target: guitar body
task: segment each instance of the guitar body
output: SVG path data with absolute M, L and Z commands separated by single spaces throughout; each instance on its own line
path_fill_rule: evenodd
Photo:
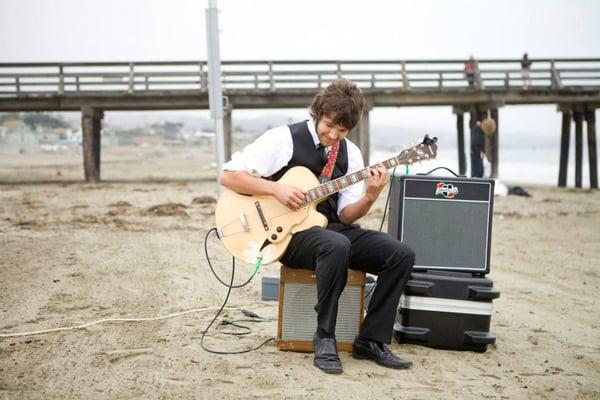
M 215 212 L 216 223 L 220 239 L 228 251 L 235 257 L 248 263 L 255 263 L 262 247 L 263 264 L 272 263 L 281 258 L 290 242 L 293 233 L 307 229 L 314 226 L 327 226 L 327 218 L 316 210 L 317 203 L 311 203 L 295 211 L 282 204 L 274 197 L 266 195 L 242 195 L 226 188 L 218 200 Z M 284 174 L 278 182 L 284 184 L 294 186 L 306 191 L 319 185 L 319 181 L 309 169 L 304 167 L 293 167 Z

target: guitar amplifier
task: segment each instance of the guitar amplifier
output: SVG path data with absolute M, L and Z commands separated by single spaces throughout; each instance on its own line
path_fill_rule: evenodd
M 317 327 L 317 314 L 314 308 L 317 302 L 316 276 L 314 271 L 307 269 L 298 269 L 282 266 L 280 274 L 278 327 L 277 338 L 277 347 L 282 350 L 313 352 L 312 339 Z M 354 340 L 359 331 L 363 318 L 365 275 L 364 271 L 348 270 L 348 278 L 346 286 L 339 299 L 336 332 L 337 347 L 338 351 L 351 351 Z
M 460 177 L 405 176 L 393 176 L 392 181 L 388 225 L 388 233 L 412 248 L 416 255 L 414 270 L 441 270 L 473 273 L 482 275 L 489 273 L 494 189 L 494 180 Z

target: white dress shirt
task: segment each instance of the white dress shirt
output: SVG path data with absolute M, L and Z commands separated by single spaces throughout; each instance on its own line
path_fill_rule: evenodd
M 269 177 L 288 165 L 293 155 L 293 142 L 289 126 L 285 125 L 268 130 L 240 152 L 233 153 L 231 160 L 223 165 L 223 170 L 232 171 L 245 171 L 252 175 L 259 177 Z M 364 189 L 364 180 L 339 191 L 337 215 L 339 215 L 346 206 L 358 200 L 362 197 Z M 348 161 L 348 167 L 347 174 L 355 172 L 364 168 L 364 162 L 359 148 L 346 138 Z M 320 144 L 313 119 L 309 119 L 306 123 L 316 147 Z M 326 147 L 328 153 L 331 147 Z

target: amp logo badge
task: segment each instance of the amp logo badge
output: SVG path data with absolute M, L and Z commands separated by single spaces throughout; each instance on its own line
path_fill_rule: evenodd
M 435 194 L 436 196 L 441 195 L 445 198 L 449 199 L 453 199 L 459 192 L 458 188 L 452 184 L 448 184 L 443 182 L 439 182 L 436 186 L 436 190 Z

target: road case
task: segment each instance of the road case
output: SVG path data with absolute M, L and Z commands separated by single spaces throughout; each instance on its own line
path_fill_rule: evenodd
M 493 309 L 492 300 L 500 296 L 500 292 L 494 287 L 492 279 L 475 277 L 471 274 L 433 271 L 425 273 L 413 272 L 409 280 L 399 305 L 399 317 L 394 326 L 394 336 L 399 343 L 414 343 L 436 348 L 459 350 L 469 350 L 483 352 L 487 350 L 487 345 L 495 343 L 496 337 L 489 331 Z

